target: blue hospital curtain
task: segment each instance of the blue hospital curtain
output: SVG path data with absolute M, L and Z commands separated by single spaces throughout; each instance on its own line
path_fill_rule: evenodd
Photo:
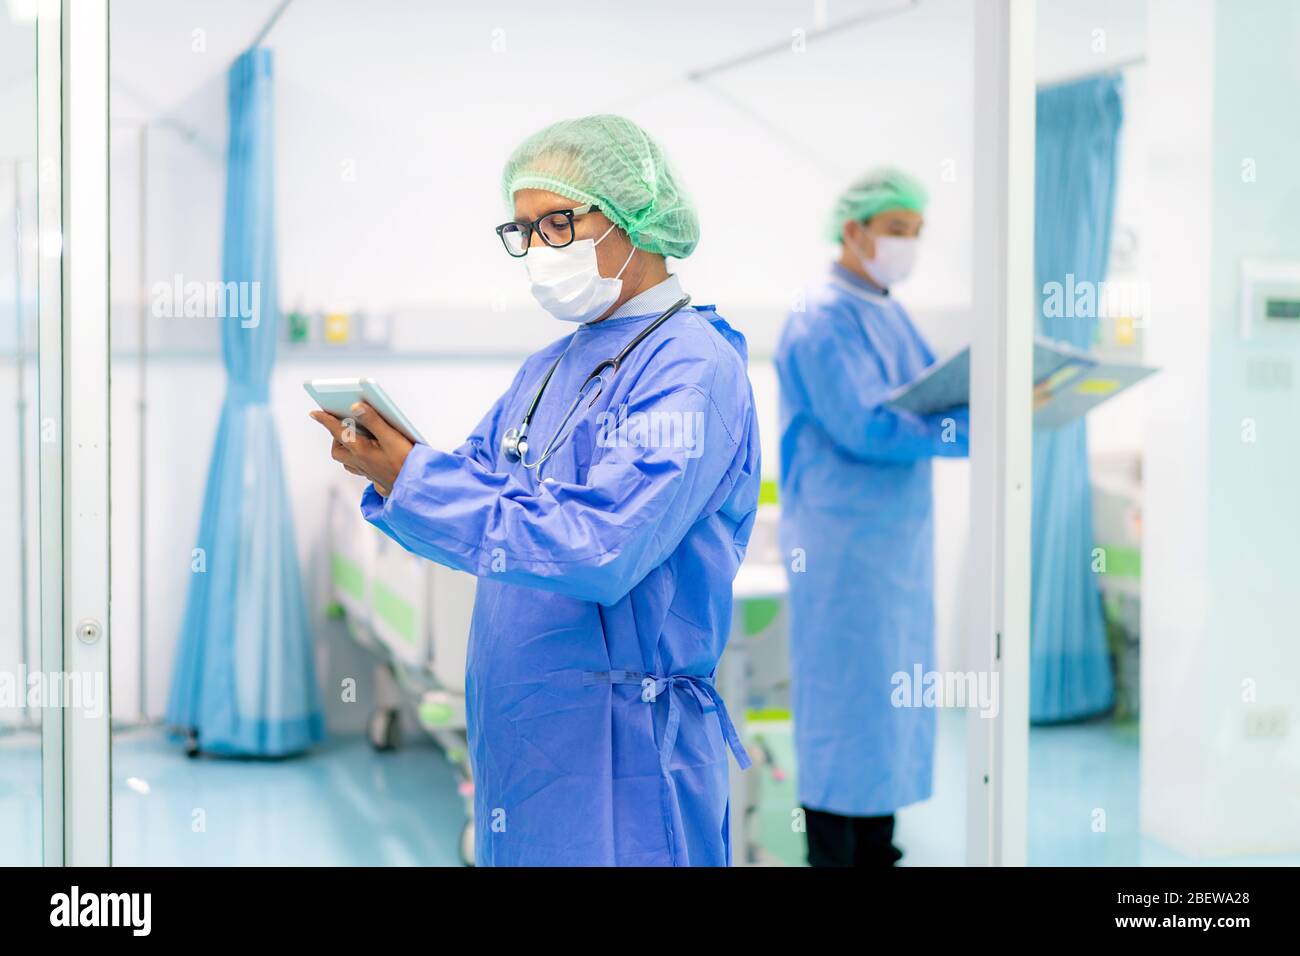
M 249 756 L 280 756 L 301 752 L 323 738 L 323 715 L 278 438 L 267 389 L 279 330 L 277 255 L 274 218 L 271 51 L 255 47 L 238 57 L 228 74 L 229 140 L 222 271 L 224 283 L 242 283 L 239 314 L 218 318 L 228 382 L 208 474 L 203 507 L 166 720 L 178 730 L 197 732 L 199 746 L 204 752 Z
M 1100 592 L 1092 561 L 1094 544 L 1086 424 L 1082 421 L 1054 430 L 1039 429 L 1034 432 L 1033 467 L 1030 717 L 1035 722 L 1065 721 L 1104 713 L 1112 708 L 1114 687 Z M 1070 289 L 1068 276 L 1073 274 L 1073 287 L 1105 280 L 1109 256 L 1117 173 L 1117 144 L 1122 118 L 1122 79 L 1116 75 L 1041 89 L 1037 95 L 1035 270 L 1041 334 L 1083 348 L 1090 347 L 1097 328 L 1095 309 L 1083 319 L 1067 309 L 1064 316 L 1048 316 L 1042 307 L 1048 282 Z

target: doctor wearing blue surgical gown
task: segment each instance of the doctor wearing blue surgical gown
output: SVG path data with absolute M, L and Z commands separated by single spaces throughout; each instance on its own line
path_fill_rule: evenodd
M 966 407 L 923 417 L 890 408 L 885 399 L 933 363 L 934 355 L 893 292 L 915 263 L 927 197 L 922 185 L 902 172 L 886 169 L 867 174 L 841 195 L 828 222 L 828 238 L 839 245 L 839 258 L 807 295 L 804 309 L 790 313 L 775 357 L 781 392 L 781 541 L 790 562 L 792 688 L 798 795 L 804 809 L 809 863 L 815 866 L 893 865 L 902 855 L 893 844 L 895 810 L 930 797 L 936 717 L 932 708 L 895 706 L 895 675 L 935 669 L 931 458 L 968 454 L 968 412 Z
M 467 723 L 475 790 L 475 855 L 478 865 L 728 865 L 729 857 L 728 759 L 749 765 L 713 678 L 731 626 L 732 584 L 755 520 L 759 483 L 759 448 L 744 339 L 708 305 L 692 305 L 664 259 L 689 255 L 698 241 L 697 216 L 658 146 L 636 124 L 615 116 L 594 116 L 552 125 L 522 143 L 505 167 L 502 190 L 511 219 L 496 228 L 500 242 L 542 306 L 569 331 L 526 361 L 462 446 L 450 452 L 408 443 L 365 405 L 354 409 L 366 435 L 320 411 L 312 414 L 334 433 L 333 458 L 372 480 L 360 503 L 365 518 L 414 554 L 479 576 L 466 672 Z

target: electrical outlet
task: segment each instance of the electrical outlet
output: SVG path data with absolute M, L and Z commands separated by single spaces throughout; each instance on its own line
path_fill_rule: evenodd
M 1254 357 L 1248 359 L 1246 365 L 1246 380 L 1247 388 L 1252 391 L 1290 391 L 1293 380 L 1293 366 L 1289 360 L 1282 358 L 1268 358 Z
M 1288 711 L 1280 706 L 1271 708 L 1252 708 L 1246 712 L 1244 727 L 1245 737 L 1249 739 L 1279 739 L 1287 736 L 1288 726 Z

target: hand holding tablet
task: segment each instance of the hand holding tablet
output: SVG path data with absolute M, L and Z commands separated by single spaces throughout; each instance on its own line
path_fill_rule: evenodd
M 349 472 L 369 478 L 382 496 L 388 496 L 406 458 L 414 444 L 427 444 L 416 429 L 373 379 L 316 379 L 303 384 L 323 410 L 310 416 L 328 430 L 334 438 L 330 455 Z
M 369 405 L 389 424 L 413 443 L 428 444 L 412 424 L 373 378 L 341 378 L 337 379 L 314 379 L 304 383 L 304 388 L 317 402 L 323 410 L 342 420 L 351 417 L 351 407 L 359 402 Z

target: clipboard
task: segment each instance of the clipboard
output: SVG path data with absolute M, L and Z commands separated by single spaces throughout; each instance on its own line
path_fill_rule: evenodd
M 1034 340 L 1033 379 L 1036 387 L 1047 382 L 1048 401 L 1034 413 L 1034 427 L 1057 428 L 1083 417 L 1093 408 L 1130 387 L 1156 371 L 1155 367 L 1101 360 L 1070 345 L 1043 337 Z M 968 404 L 970 389 L 970 351 L 969 346 L 927 368 L 911 382 L 895 390 L 885 401 L 888 407 L 922 416 L 927 416 Z

